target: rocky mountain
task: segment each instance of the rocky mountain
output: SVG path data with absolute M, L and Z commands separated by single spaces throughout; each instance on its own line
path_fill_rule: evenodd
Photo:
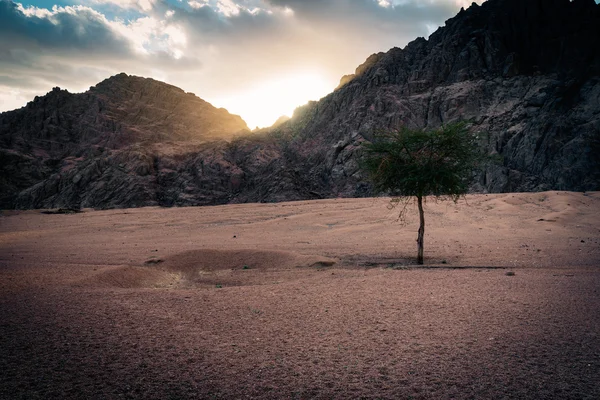
M 0 183 L 2 208 L 111 207 L 154 205 L 198 205 L 256 201 L 276 201 L 339 196 L 364 196 L 372 193 L 358 166 L 362 142 L 371 140 L 376 132 L 405 125 L 415 128 L 432 128 L 458 120 L 471 120 L 473 129 L 483 134 L 482 146 L 503 160 L 481 172 L 473 189 L 494 192 L 551 190 L 600 190 L 600 6 L 593 0 L 490 0 L 462 11 L 427 39 L 419 38 L 402 48 L 372 55 L 351 75 L 343 77 L 338 88 L 325 98 L 297 109 L 292 118 L 268 130 L 235 136 L 247 126 L 239 118 L 216 109 L 192 95 L 155 81 L 118 74 L 83 94 L 72 95 L 58 89 L 28 104 L 25 108 L 0 115 Z
M 197 97 L 178 88 L 155 80 L 120 74 L 103 81 L 83 94 L 74 94 L 55 88 L 45 96 L 37 97 L 23 108 L 0 114 L 0 208 L 81 207 L 109 207 L 157 204 L 156 181 L 170 167 L 162 165 L 169 159 L 168 154 L 181 152 L 186 146 L 192 149 L 210 141 L 231 139 L 235 135 L 249 132 L 246 123 L 238 116 L 217 108 Z
M 592 0 L 490 0 L 479 6 L 474 3 L 469 9 L 463 10 L 428 38 L 417 38 L 403 49 L 395 48 L 387 52 L 373 55 L 350 76 L 344 77 L 336 91 L 320 101 L 303 107 L 285 128 L 297 144 L 293 151 L 300 152 L 307 147 L 304 143 L 320 149 L 321 163 L 306 162 L 304 175 L 325 177 L 334 194 L 358 196 L 367 191 L 356 162 L 361 142 L 372 139 L 374 132 L 403 125 L 415 128 L 432 128 L 458 120 L 473 120 L 473 129 L 482 133 L 488 140 L 481 145 L 502 157 L 502 165 L 493 166 L 482 172 L 476 189 L 494 192 L 550 190 L 599 190 L 600 185 L 600 6 Z

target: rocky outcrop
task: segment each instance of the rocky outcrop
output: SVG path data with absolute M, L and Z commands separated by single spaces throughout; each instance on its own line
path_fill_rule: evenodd
M 282 115 L 272 124 L 271 128 L 276 128 L 280 126 L 291 119 L 290 117 L 286 115 Z
M 329 96 L 296 109 L 293 118 L 269 129 L 235 136 L 246 127 L 242 120 L 176 88 L 152 80 L 118 75 L 103 82 L 84 94 L 74 95 L 58 89 L 29 103 L 25 108 L 0 115 L 0 208 L 37 208 L 122 207 L 153 205 L 201 205 L 243 202 L 264 202 L 342 196 L 364 196 L 373 194 L 360 169 L 361 143 L 371 140 L 378 131 L 405 126 L 430 129 L 453 121 L 470 120 L 473 130 L 481 133 L 481 146 L 502 161 L 481 171 L 473 190 L 495 192 L 551 190 L 600 190 L 600 6 L 592 0 L 489 0 L 480 6 L 475 4 L 459 13 L 427 39 L 419 38 L 402 48 L 371 56 Z
M 360 76 L 379 61 L 386 53 L 381 52 L 376 54 L 373 54 L 366 59 L 366 61 L 357 67 L 354 74 L 345 75 L 341 78 L 339 83 L 335 90 L 337 90 L 341 88 L 352 81 L 357 77 Z

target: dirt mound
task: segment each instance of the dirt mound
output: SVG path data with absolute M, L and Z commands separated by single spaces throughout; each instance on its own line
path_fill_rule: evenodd
M 241 250 L 225 250 L 208 249 L 190 251 L 178 254 L 167 259 L 161 265 L 168 270 L 180 272 L 186 275 L 193 275 L 200 271 L 206 273 L 224 270 L 249 269 L 267 270 L 278 269 L 286 269 L 297 267 L 317 266 L 320 264 L 323 266 L 333 265 L 335 260 L 325 257 L 310 255 L 304 255 L 293 252 L 285 251 Z
M 311 255 L 304 255 L 294 252 L 259 250 L 226 250 L 206 249 L 186 252 L 171 256 L 155 266 L 173 274 L 178 274 L 182 277 L 181 286 L 243 286 L 279 282 L 280 272 L 303 268 L 320 268 L 334 265 L 336 260 L 326 257 Z
M 287 272 L 285 280 L 289 280 L 289 269 L 298 269 L 298 274 L 291 274 L 292 279 L 302 274 L 302 269 L 311 268 L 318 269 L 333 266 L 337 260 L 325 257 L 281 251 L 247 250 L 226 250 L 206 249 L 185 252 L 163 259 L 151 258 L 146 261 L 143 266 L 127 266 L 112 268 L 104 270 L 85 281 L 85 285 L 105 287 L 134 288 L 177 288 L 240 286 L 252 285 L 281 282 L 282 273 Z

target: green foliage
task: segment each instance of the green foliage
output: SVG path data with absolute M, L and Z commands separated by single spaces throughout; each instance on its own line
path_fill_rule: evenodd
M 435 130 L 413 130 L 404 128 L 378 135 L 372 143 L 366 144 L 366 155 L 363 165 L 369 173 L 376 190 L 389 193 L 393 196 L 408 197 L 413 196 L 420 197 L 431 195 L 438 197 L 449 197 L 456 201 L 462 195 L 466 194 L 473 177 L 473 172 L 483 159 L 476 135 L 470 133 L 465 122 L 445 125 Z

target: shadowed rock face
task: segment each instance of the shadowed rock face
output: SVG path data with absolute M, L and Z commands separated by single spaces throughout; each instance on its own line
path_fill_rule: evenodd
M 396 48 L 370 56 L 352 75 L 343 77 L 337 90 L 320 101 L 298 108 L 292 119 L 270 129 L 232 138 L 247 127 L 242 120 L 174 87 L 151 80 L 118 75 L 103 82 L 84 94 L 74 95 L 58 89 L 28 104 L 25 108 L 0 115 L 0 183 L 2 208 L 81 207 L 119 207 L 153 205 L 202 205 L 235 202 L 264 202 L 340 196 L 364 196 L 372 193 L 358 167 L 362 143 L 379 130 L 408 126 L 414 128 L 434 128 L 446 123 L 466 119 L 473 121 L 473 129 L 482 133 L 482 147 L 501 156 L 502 162 L 481 172 L 473 189 L 494 192 L 550 190 L 600 190 L 600 7 L 592 0 L 489 0 L 481 6 L 474 4 L 451 19 L 428 39 L 418 38 L 403 49 Z

